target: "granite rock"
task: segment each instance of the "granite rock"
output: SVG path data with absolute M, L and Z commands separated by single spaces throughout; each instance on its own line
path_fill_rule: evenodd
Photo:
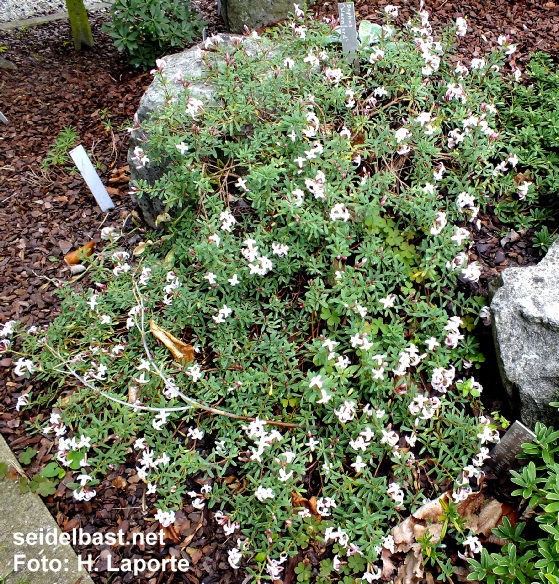
M 512 411 L 517 414 L 526 425 L 533 428 L 537 421 L 559 428 L 559 411 L 548 403 L 559 401 L 559 240 L 557 240 L 540 263 L 536 266 L 507 268 L 490 284 L 490 290 L 493 334 L 501 377 Z
M 287 18 L 289 13 L 294 13 L 294 4 L 293 0 L 221 0 L 221 14 L 225 22 L 228 31 L 235 33 L 243 33 L 245 24 L 251 31 L 261 27 L 278 21 Z M 305 3 L 304 0 L 299 3 L 302 9 Z M 307 3 L 311 5 L 312 1 Z
M 143 96 L 135 117 L 137 122 L 135 128 L 131 133 L 128 160 L 131 171 L 131 185 L 142 178 L 152 185 L 165 174 L 169 167 L 165 162 L 149 163 L 144 167 L 138 165 L 134 158 L 134 150 L 137 146 L 144 147 L 147 139 L 142 126 L 157 110 L 165 104 L 167 99 L 184 91 L 181 79 L 190 81 L 188 88 L 189 96 L 199 99 L 206 105 L 215 101 L 213 87 L 208 79 L 209 71 L 205 61 L 210 58 L 216 64 L 219 57 L 211 50 L 215 43 L 226 46 L 231 46 L 242 42 L 247 54 L 252 55 L 268 50 L 271 56 L 273 53 L 271 44 L 236 35 L 218 34 L 202 43 L 182 52 L 163 57 L 165 63 L 164 74 L 167 84 L 165 89 L 157 75 Z M 161 201 L 145 194 L 139 197 L 132 193 L 132 199 L 139 207 L 144 219 L 154 229 L 158 215 L 165 213 L 165 206 Z

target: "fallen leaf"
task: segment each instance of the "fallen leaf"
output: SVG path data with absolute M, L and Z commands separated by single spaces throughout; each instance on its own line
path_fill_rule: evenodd
M 298 508 L 305 507 L 319 522 L 323 517 L 318 513 L 316 505 L 317 500 L 315 496 L 311 497 L 311 499 L 307 499 L 301 496 L 296 493 L 292 493 L 292 501 L 293 507 Z
M 118 477 L 112 481 L 112 485 L 118 489 L 123 489 L 127 486 L 127 481 L 121 476 Z
M 421 544 L 415 544 L 407 554 L 402 565 L 399 567 L 397 576 L 394 580 L 394 584 L 418 584 L 423 581 L 424 572 L 423 565 L 423 558 L 421 552 Z
M 146 241 L 143 241 L 138 244 L 134 249 L 133 251 L 133 255 L 138 255 L 142 254 L 145 250 L 147 246 L 151 246 L 154 243 L 150 240 Z
M 72 265 L 79 264 L 81 260 L 87 257 L 91 256 L 95 244 L 92 240 L 90 242 L 76 250 L 64 256 L 64 260 L 68 265 Z
M 511 231 L 503 237 L 500 242 L 502 247 L 505 247 L 506 244 L 515 242 L 520 239 L 520 234 L 513 230 L 509 230 Z
M 487 537 L 491 534 L 492 530 L 500 523 L 502 522 L 503 512 L 502 504 L 494 499 L 491 499 L 487 504 L 483 506 L 480 512 L 474 533 L 483 535 Z
M 387 581 L 392 579 L 392 575 L 396 568 L 393 562 L 392 564 L 390 551 L 383 547 L 382 549 L 381 558 L 383 565 L 381 577 L 383 580 Z
M 108 194 L 113 196 L 120 195 L 120 193 L 119 189 L 112 187 L 107 186 L 105 187 L 106 189 Z
M 152 319 L 150 322 L 150 329 L 153 335 L 165 345 L 171 352 L 175 361 L 182 364 L 186 364 L 194 360 L 194 347 L 181 341 L 168 332 L 156 325 Z
M 164 534 L 164 539 L 168 539 L 174 542 L 175 543 L 180 543 L 181 539 L 174 528 L 173 525 L 169 525 L 171 526 L 161 528 Z
M 132 404 L 136 403 L 136 402 L 138 398 L 138 394 L 139 388 L 136 386 L 130 386 L 128 390 L 128 403 L 132 403 Z

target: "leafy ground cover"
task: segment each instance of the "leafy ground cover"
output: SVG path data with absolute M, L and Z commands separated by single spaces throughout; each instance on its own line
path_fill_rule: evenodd
M 261 86 L 252 83 L 246 68 L 256 66 L 255 77 L 262 72 L 257 63 L 243 63 L 243 53 L 232 56 L 239 62 L 230 64 L 230 70 L 245 77 L 245 90 L 256 92 L 256 112 L 244 106 L 234 79 L 226 83 L 229 70 L 216 72 L 224 83 L 222 90 L 231 107 L 208 125 L 206 115 L 214 113 L 210 104 L 203 104 L 203 112 L 193 100 L 188 104 L 202 130 L 195 144 L 184 140 L 184 120 L 179 120 L 177 127 L 165 125 L 160 128 L 160 144 L 166 153 L 171 152 L 176 159 L 178 170 L 195 183 L 184 164 L 193 164 L 188 157 L 196 153 L 209 164 L 204 204 L 207 216 L 197 218 L 184 204 L 185 220 L 171 227 L 171 237 L 157 243 L 153 254 L 140 266 L 127 269 L 124 254 L 111 260 L 112 253 L 106 254 L 91 269 L 102 295 L 87 293 L 73 298 L 69 289 L 65 313 L 49 331 L 50 340 L 62 339 L 70 328 L 75 345 L 70 347 L 68 358 L 75 358 L 84 348 L 88 365 L 72 364 L 78 374 L 110 378 L 110 382 L 96 378 L 85 380 L 109 391 L 111 396 L 126 401 L 138 399 L 155 407 L 170 405 L 161 395 L 165 389 L 171 394 L 187 380 L 188 397 L 206 406 L 211 404 L 237 415 L 265 418 L 296 424 L 303 428 L 280 429 L 273 444 L 268 437 L 274 431 L 257 424 L 251 428 L 260 435 L 249 436 L 242 426 L 252 427 L 249 422 L 233 422 L 217 417 L 194 417 L 172 414 L 159 431 L 153 424 L 163 421 L 132 415 L 125 407 L 107 426 L 106 401 L 86 389 L 72 395 L 65 403 L 65 422 L 71 425 L 79 440 L 70 445 L 69 451 L 80 444 L 66 461 L 78 468 L 89 442 L 93 447 L 87 457 L 89 475 L 99 480 L 110 467 L 136 456 L 129 436 L 145 433 L 151 449 L 159 448 L 157 454 L 151 456 L 153 462 L 161 455 L 160 465 L 165 465 L 165 453 L 170 459 L 166 465 L 173 465 L 174 482 L 166 482 L 166 472 L 158 476 L 151 471 L 149 493 L 156 489 L 160 509 L 170 510 L 176 506 L 180 492 L 172 491 L 178 482 L 197 493 L 191 500 L 190 506 L 221 505 L 221 500 L 232 501 L 223 508 L 229 518 L 220 519 L 235 539 L 239 534 L 260 533 L 261 538 L 236 546 L 245 556 L 244 562 L 260 570 L 287 568 L 292 562 L 274 566 L 273 560 L 280 560 L 279 549 L 307 549 L 307 561 L 295 566 L 299 580 L 310 579 L 314 570 L 323 572 L 322 578 L 358 577 L 365 570 L 377 573 L 371 564 L 375 563 L 374 537 L 378 545 L 384 542 L 390 525 L 412 512 L 422 501 L 424 496 L 431 496 L 451 486 L 461 469 L 477 451 L 477 445 L 466 438 L 475 436 L 481 430 L 474 415 L 479 404 L 475 399 L 476 386 L 459 386 L 463 396 L 452 394 L 452 404 L 442 392 L 431 394 L 441 400 L 439 410 L 436 402 L 420 404 L 433 380 L 431 374 L 439 366 L 449 372 L 449 364 L 457 365 L 479 358 L 472 339 L 457 339 L 471 324 L 480 307 L 470 300 L 455 310 L 456 296 L 446 299 L 444 288 L 453 289 L 457 282 L 451 272 L 437 279 L 426 274 L 413 277 L 420 269 L 443 264 L 439 261 L 429 262 L 430 241 L 440 236 L 440 250 L 433 250 L 450 262 L 456 255 L 443 256 L 445 251 L 461 249 L 450 239 L 455 227 L 443 226 L 439 235 L 431 234 L 431 228 L 438 232 L 442 222 L 440 201 L 424 192 L 426 172 L 415 177 L 410 172 L 415 152 L 394 156 L 395 148 L 401 149 L 396 137 L 397 127 L 391 127 L 393 141 L 375 144 L 359 143 L 359 123 L 372 134 L 362 103 L 376 87 L 367 79 L 349 87 L 360 92 L 353 107 L 346 107 L 351 98 L 345 93 L 352 73 L 338 55 L 335 43 L 323 47 L 331 59 L 340 60 L 330 70 L 342 69 L 342 78 L 336 87 L 335 81 L 324 83 L 323 92 L 314 91 L 313 60 L 303 61 L 309 54 L 294 51 L 292 55 L 276 55 L 278 66 L 284 69 L 279 75 L 291 75 L 292 89 L 306 99 L 305 89 L 312 87 L 317 105 L 328 114 L 307 143 L 301 134 L 303 130 L 313 133 L 306 114 L 318 109 L 305 109 L 313 103 L 305 102 L 290 123 L 301 132 L 295 142 L 286 136 L 292 128 L 278 128 L 269 94 L 258 95 Z M 148 325 L 149 315 L 156 315 L 158 324 L 177 335 L 184 331 L 183 340 L 199 348 L 196 358 L 205 377 L 191 383 L 199 375 L 197 367 L 175 365 L 164 346 L 155 346 Z M 443 332 L 444 326 L 454 323 L 454 337 L 447 348 L 438 349 L 415 365 L 410 364 L 424 352 L 402 351 L 409 356 L 409 374 L 399 375 L 392 371 L 402 365 L 399 349 L 411 348 L 411 343 L 423 349 L 419 342 L 432 339 L 442 344 L 453 328 Z M 243 151 L 235 132 L 228 137 L 229 120 L 236 117 L 240 127 L 249 126 L 249 137 L 255 138 L 253 127 L 264 121 L 256 144 Z M 301 183 L 302 204 L 296 207 L 300 194 L 286 201 L 279 196 L 278 182 L 287 174 Z M 421 216 L 414 215 L 415 210 L 400 210 L 410 186 L 414 181 L 422 186 L 411 193 L 422 202 Z M 262 144 L 272 143 L 270 136 L 284 139 L 288 148 L 269 153 L 274 160 L 261 159 Z M 519 195 L 510 167 L 498 180 L 502 192 Z M 326 205 L 311 187 L 321 190 L 317 182 L 318 162 L 332 190 L 323 191 L 331 207 Z M 448 206 L 448 219 L 469 218 L 471 214 L 459 215 L 452 194 L 447 188 L 443 205 Z M 337 541 L 335 564 L 322 541 L 329 526 Z M 273 166 L 287 149 L 286 160 L 295 161 L 298 154 L 305 159 L 283 173 Z M 384 360 L 366 361 L 370 342 L 380 349 L 388 349 Z M 360 184 L 365 175 L 367 170 L 384 181 L 377 185 L 377 192 Z M 447 134 L 450 128 L 441 125 L 440 133 L 433 140 L 434 145 L 448 149 Z M 392 112 L 388 107 L 383 122 L 387 127 L 400 115 L 402 104 L 396 103 Z M 238 456 L 248 459 L 262 448 L 262 464 L 257 459 L 242 461 L 243 470 L 231 466 Z M 410 449 L 403 436 L 413 437 L 426 429 L 432 430 Z M 164 190 L 173 200 L 178 185 L 185 184 L 179 175 Z M 215 124 L 221 144 L 230 150 L 215 154 L 215 135 L 208 131 Z M 369 556 L 365 558 L 357 552 L 347 556 L 350 547 L 344 533 Z M 125 379 L 152 380 L 125 388 L 117 380 L 119 374 Z M 458 164 L 444 163 L 450 171 L 464 178 L 469 173 Z M 330 36 L 329 31 L 309 32 L 309 40 L 320 46 L 319 39 Z M 267 274 L 251 274 L 247 254 L 255 256 L 251 262 L 254 270 L 264 271 L 270 259 L 274 263 Z M 146 354 L 140 329 L 142 315 L 147 345 L 155 352 L 153 360 Z M 127 340 L 120 359 L 114 359 L 111 352 L 122 340 Z M 47 469 L 44 476 L 59 473 L 64 465 L 62 460 Z M 82 491 L 77 484 L 72 487 L 78 497 L 96 487 L 92 481 L 81 479 L 92 486 Z M 326 157 L 324 151 L 308 155 L 306 150 L 319 148 L 314 141 L 321 143 L 327 154 L 334 153 L 337 157 Z M 398 442 L 390 446 L 391 435 L 388 419 L 399 433 Z M 232 163 L 220 168 L 217 154 L 232 157 Z M 211 480 L 212 491 L 206 494 L 208 471 L 223 481 Z M 218 289 L 211 288 L 210 272 L 221 277 Z M 386 157 L 392 167 L 385 167 L 383 162 L 370 161 L 372 150 L 377 158 Z M 373 242 L 380 253 L 364 252 L 362 245 Z M 392 291 L 390 280 L 385 274 L 390 273 L 401 280 Z M 60 369 L 61 363 L 46 358 L 44 368 L 55 367 Z M 201 484 L 186 482 L 181 477 L 190 472 Z M 255 243 L 242 245 L 247 235 L 258 238 L 258 251 Z M 490 79 L 484 80 L 478 75 L 480 97 Z M 370 506 L 370 517 L 363 516 L 362 499 Z M 224 273 L 237 265 L 239 269 L 236 285 L 233 273 Z M 394 169 L 393 161 L 404 157 L 406 164 Z M 458 326 L 451 316 L 460 316 L 467 326 Z M 314 569 L 309 554 L 313 552 L 320 562 Z M 78 420 L 85 403 L 88 420 Z M 393 88 L 390 82 L 383 85 L 387 91 L 400 88 L 398 81 Z M 399 192 L 394 188 L 393 174 L 401 181 Z M 292 69 L 284 61 L 291 57 L 298 64 Z M 358 470 L 358 455 L 369 467 Z M 493 153 L 500 152 L 504 138 L 500 144 L 495 140 Z M 201 432 L 207 432 L 201 448 L 197 439 Z M 443 111 L 458 114 L 446 103 L 442 105 Z M 521 210 L 526 208 L 517 203 L 505 210 Z M 429 419 L 422 420 L 414 414 L 414 400 L 419 408 L 418 415 Z M 378 418 L 372 407 L 385 410 L 384 415 Z M 420 120 L 411 128 L 424 133 Z M 328 509 L 328 498 L 333 499 L 338 507 Z M 368 430 L 377 441 L 359 435 Z M 54 416 L 58 432 L 63 433 L 58 417 Z M 93 433 L 91 421 L 94 415 L 98 429 Z M 350 136 L 340 136 L 345 123 Z M 339 298 L 344 288 L 349 292 L 348 298 Z M 384 191 L 391 195 L 380 206 Z M 162 513 L 158 516 L 164 523 L 170 518 Z M 266 358 L 257 356 L 255 348 L 266 354 Z M 260 477 L 263 468 L 262 480 L 249 481 L 250 477 Z M 231 204 L 232 213 L 225 212 L 227 202 Z M 376 43 L 370 47 L 371 54 L 380 46 Z M 228 314 L 221 302 L 230 310 L 233 306 L 234 314 Z M 390 435 L 382 444 L 383 430 Z M 464 219 L 461 224 L 476 232 Z M 157 365 L 165 380 L 152 368 Z M 144 361 L 143 368 L 150 367 L 151 373 L 139 369 Z M 240 363 L 244 370 L 229 368 Z M 428 97 L 438 96 L 432 87 Z M 219 442 L 222 438 L 225 442 L 220 454 Z M 264 311 L 254 310 L 254 305 L 263 306 Z M 528 186 L 528 194 L 536 197 L 535 192 Z M 97 442 L 100 431 L 106 440 Z M 311 453 L 312 444 L 316 439 L 319 443 Z M 375 64 L 382 71 L 383 59 Z M 352 160 L 361 155 L 361 165 Z M 356 190 L 357 199 L 347 197 Z M 419 455 L 410 466 L 411 455 Z M 461 99 L 451 103 L 460 108 Z M 139 258 L 155 248 L 148 247 Z M 355 112 L 362 116 L 362 122 L 355 118 Z M 68 350 L 66 343 L 56 350 Z M 271 501 L 268 489 L 277 497 Z M 377 280 L 367 285 L 367 277 Z M 301 513 L 293 513 L 293 507 L 301 509 Z M 496 82 L 493 97 L 499 93 Z M 499 161 L 494 160 L 491 175 Z M 197 468 L 204 470 L 203 474 L 196 475 Z M 313 495 L 324 500 L 313 502 Z M 234 553 L 228 558 L 236 564 Z M 438 165 L 429 171 L 440 172 Z M 422 313 L 426 306 L 432 314 Z M 376 96 L 382 105 L 384 96 Z M 127 314 L 137 306 L 136 314 Z M 67 313 L 71 306 L 79 310 Z M 332 360 L 328 358 L 332 352 L 337 353 Z M 410 56 L 415 54 L 410 46 L 408 50 Z M 323 137 L 322 130 L 332 132 Z M 390 488 L 391 481 L 400 483 Z M 329 345 L 339 343 L 331 351 Z M 367 410 L 367 401 L 374 404 Z M 321 60 L 317 49 L 315 59 Z M 466 117 L 465 108 L 459 115 Z M 153 272 L 143 272 L 144 266 Z M 135 282 L 141 294 L 136 294 Z M 340 283 L 347 277 L 346 286 Z M 261 486 L 260 497 L 255 496 Z M 434 73 L 433 78 L 444 73 Z M 191 188 L 195 197 L 199 194 Z
M 168 89 L 169 104 L 147 128 L 149 141 L 135 152 L 138 166 L 171 159 L 171 170 L 155 187 L 136 185 L 144 193 L 161 197 L 180 218 L 169 222 L 168 235 L 135 249 L 139 262 L 129 263 L 130 254 L 118 248 L 119 234 L 109 227 L 102 234 L 112 244 L 89 265 L 95 287 L 84 293 L 62 286 L 62 313 L 46 331 L 30 330 L 15 374 L 34 373 L 38 379 L 59 379 L 50 392 L 20 396 L 18 405 L 51 403 L 70 377 L 80 382 L 48 420 L 35 422 L 38 431 L 57 435 L 58 459 L 43 471 L 47 479 L 70 470 L 82 471 L 69 486 L 77 500 L 91 501 L 100 479 L 137 450 L 137 475 L 158 498 L 157 521 L 170 528 L 185 496 L 195 509 L 213 509 L 226 534 L 238 538 L 227 559 L 235 570 L 243 563 L 256 578 L 278 579 L 289 556 L 311 547 L 320 557 L 318 581 L 388 578 L 392 573 L 389 555 L 396 553 L 390 529 L 429 500 L 449 490 L 448 517 L 482 479 L 488 444 L 499 440 L 498 425 L 479 413 L 482 388 L 472 374 L 483 359 L 469 330 L 490 315 L 483 298 L 466 295 L 457 284 L 478 281 L 482 271 L 466 252 L 471 230 L 480 228 L 479 211 L 489 200 L 502 220 L 523 220 L 522 228 L 547 217 L 538 207 L 541 188 L 536 168 L 527 176 L 523 148 L 513 149 L 498 110 L 523 74 L 505 61 L 517 49 L 506 36 L 499 39 L 501 48 L 466 65 L 447 62 L 454 38 L 467 32 L 464 20 L 435 40 L 426 11 L 400 31 L 389 24 L 396 8 L 386 8 L 388 25 L 361 24 L 360 76 L 342 56 L 334 22 L 317 23 L 298 10 L 295 22 L 271 33 L 263 55 L 250 55 L 241 42 L 222 48 L 216 40 L 205 45 L 216 88 L 216 101 L 206 104 L 165 77 L 165 62 L 159 61 L 157 74 Z M 448 553 L 434 553 L 448 542 L 422 540 L 422 550 L 433 560 L 432 577 L 451 577 Z M 479 540 L 454 520 L 453 543 L 470 556 L 479 551 Z M 311 566 L 302 561 L 296 568 L 299 582 L 312 578 Z M 184 479 L 190 476 L 203 483 L 194 491 Z M 224 55 L 224 63 L 212 60 L 212 51 Z

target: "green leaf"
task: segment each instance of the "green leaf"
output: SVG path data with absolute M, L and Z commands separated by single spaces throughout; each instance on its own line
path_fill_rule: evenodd
M 30 447 L 29 447 L 19 455 L 19 461 L 24 465 L 29 465 L 38 452 L 38 450 L 36 450 Z
M 59 473 L 61 469 L 59 465 L 55 462 L 51 462 L 38 474 L 43 475 L 41 476 L 51 478 L 57 476 L 58 476 Z

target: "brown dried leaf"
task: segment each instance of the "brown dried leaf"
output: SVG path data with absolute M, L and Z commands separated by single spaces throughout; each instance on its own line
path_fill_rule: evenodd
M 381 555 L 381 559 L 383 563 L 381 578 L 386 581 L 391 580 L 393 572 L 397 567 L 392 563 L 391 559 L 391 555 L 390 551 L 383 547 Z
M 406 556 L 403 564 L 399 567 L 398 574 L 394 581 L 394 584 L 418 584 L 422 582 L 424 573 L 423 564 L 423 559 L 421 553 L 421 547 L 419 544 L 415 544 Z
M 490 535 L 493 529 L 502 521 L 503 513 L 503 509 L 502 504 L 494 499 L 492 499 L 485 505 L 484 505 L 479 514 L 477 525 L 476 534 L 482 534 L 486 537 Z
M 95 244 L 94 241 L 90 241 L 90 242 L 74 251 L 64 256 L 64 261 L 69 265 L 79 264 L 85 257 L 91 256 Z
M 118 489 L 123 489 L 127 486 L 127 481 L 121 476 L 118 477 L 112 481 L 112 485 Z
M 162 532 L 163 530 L 164 535 L 164 539 L 168 539 L 174 542 L 174 543 L 178 543 L 182 542 L 180 537 L 175 530 L 173 525 L 171 525 L 167 527 L 161 527 Z
M 153 335 L 165 345 L 171 352 L 175 361 L 184 365 L 194 360 L 194 347 L 181 341 L 168 332 L 156 325 L 152 319 L 150 322 L 150 329 Z
M 138 396 L 139 388 L 136 386 L 130 386 L 128 390 L 128 403 L 134 404 L 138 400 Z
M 314 495 L 310 500 L 305 498 L 301 496 L 296 493 L 292 493 L 292 501 L 293 507 L 298 508 L 304 507 L 304 508 L 308 509 L 311 514 L 318 520 L 322 519 L 321 515 L 318 513 L 316 505 L 317 500 Z

